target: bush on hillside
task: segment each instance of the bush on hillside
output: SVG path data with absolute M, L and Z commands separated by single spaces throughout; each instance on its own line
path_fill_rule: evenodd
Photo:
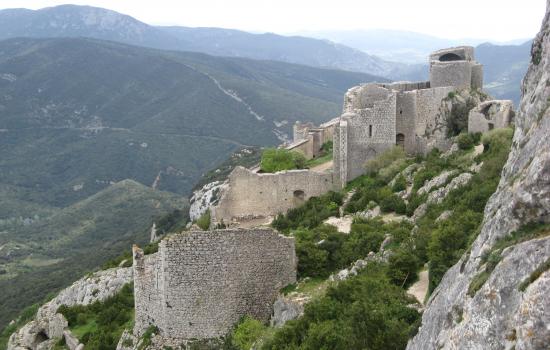
M 207 231 L 210 227 L 211 221 L 211 214 L 209 208 L 204 214 L 199 217 L 196 222 L 197 226 L 203 230 L 203 231 Z
M 247 350 L 251 349 L 255 342 L 264 334 L 266 330 L 266 326 L 261 322 L 248 316 L 244 316 L 241 320 L 237 326 L 234 330 L 231 337 L 231 342 L 233 346 L 240 350 Z
M 323 221 L 331 216 L 339 216 L 339 207 L 343 202 L 343 194 L 339 192 L 332 192 L 332 191 L 318 197 L 312 197 L 306 201 L 306 203 L 299 207 L 288 210 L 286 214 L 279 214 L 272 223 L 273 227 L 280 231 L 287 232 L 291 229 L 296 229 L 300 227 L 309 228 L 313 228 L 319 226 Z
M 473 148 L 475 144 L 475 140 L 474 139 L 470 133 L 461 133 L 457 138 L 457 142 L 459 149 L 464 150 L 468 150 Z
M 380 203 L 380 208 L 382 212 L 386 213 L 390 212 L 394 212 L 398 214 L 406 214 L 407 210 L 407 208 L 406 204 L 402 198 L 394 194 L 391 194 L 391 195 L 383 199 Z
M 373 159 L 366 162 L 365 167 L 370 175 L 375 175 L 383 169 L 391 166 L 395 162 L 397 162 L 394 168 L 398 168 L 399 166 L 404 164 L 404 160 L 406 155 L 402 147 L 394 146 L 379 155 Z M 388 174 L 385 174 L 389 177 L 390 175 L 388 170 Z M 387 181 L 391 180 L 391 178 L 388 180 Z
M 400 192 L 406 190 L 407 186 L 407 183 L 405 178 L 403 175 L 399 175 L 396 179 L 392 187 L 392 191 L 395 192 Z
M 267 148 L 263 151 L 261 159 L 260 168 L 262 172 L 271 173 L 286 170 L 301 169 L 305 168 L 306 160 L 303 154 L 296 151 L 291 151 L 284 149 Z
M 405 348 L 410 334 L 413 333 L 420 315 L 417 311 L 407 306 L 411 301 L 404 290 L 392 284 L 386 275 L 385 267 L 374 263 L 369 265 L 358 275 L 329 288 L 326 295 L 307 304 L 303 316 L 297 319 L 288 322 L 263 344 L 261 350 L 308 349 L 333 349 L 337 350 L 358 349 L 380 350 L 385 349 L 400 349 Z
M 123 330 L 128 327 L 133 319 L 134 303 L 133 289 L 131 284 L 126 284 L 119 293 L 101 302 L 98 301 L 89 305 L 76 305 L 70 307 L 63 305 L 57 311 L 65 316 L 69 324 L 69 328 L 76 334 L 79 335 L 79 340 L 85 345 L 86 349 L 101 350 L 116 349 L 117 344 Z M 79 332 L 85 332 L 81 336 Z

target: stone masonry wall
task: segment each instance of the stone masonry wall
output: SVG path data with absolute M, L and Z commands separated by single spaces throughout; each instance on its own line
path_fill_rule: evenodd
M 162 260 L 159 253 L 144 256 L 142 250 L 134 246 L 133 250 L 134 286 L 135 308 L 135 329 L 141 337 L 143 331 L 145 331 L 149 325 L 156 325 L 161 328 L 165 325 L 162 313 L 162 308 L 164 304 L 164 296 L 162 292 L 164 289 L 162 275 Z
M 311 197 L 321 195 L 331 190 L 338 188 L 332 173 L 318 173 L 307 170 L 293 170 L 274 173 L 259 174 L 242 167 L 238 167 L 229 175 L 229 186 L 222 194 L 218 205 L 212 211 L 214 221 L 218 223 L 222 221 L 227 224 L 239 219 L 273 216 L 296 206 Z
M 444 62 L 432 61 L 430 69 L 430 80 L 432 88 L 441 87 L 452 86 L 456 88 L 470 88 L 472 80 L 472 63 L 468 61 L 462 61 Z
M 149 324 L 154 324 L 159 328 L 160 334 L 170 344 L 179 344 L 183 341 L 191 339 L 203 339 L 219 337 L 228 333 L 233 325 L 237 323 L 241 317 L 247 315 L 266 322 L 272 313 L 272 307 L 280 289 L 296 281 L 296 261 L 294 239 L 280 235 L 271 229 L 240 230 L 225 230 L 190 232 L 170 236 L 160 242 L 159 252 L 149 257 L 141 265 L 142 256 L 134 260 L 136 297 L 136 333 L 142 334 Z M 162 302 L 144 306 L 151 303 L 149 297 L 156 294 Z M 160 280 L 158 284 L 154 283 L 155 279 Z
M 387 93 L 386 100 L 375 102 L 372 108 L 359 109 L 354 113 L 345 113 L 341 118 L 347 122 L 346 134 L 347 132 L 347 140 L 346 144 L 347 148 L 347 169 L 344 170 L 347 175 L 346 182 L 354 178 L 363 174 L 365 170 L 365 163 L 387 149 L 395 145 L 396 127 L 396 94 L 391 92 Z M 340 142 L 335 142 L 335 154 L 340 153 Z
M 414 154 L 417 152 L 416 147 L 416 143 L 415 124 L 417 112 L 417 91 L 408 91 L 397 94 L 396 109 L 396 135 L 401 134 L 405 136 L 404 151 L 409 154 Z

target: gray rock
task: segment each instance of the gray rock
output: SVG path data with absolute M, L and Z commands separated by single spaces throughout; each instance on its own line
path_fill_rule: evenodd
M 82 278 L 74 283 L 69 287 L 63 290 L 53 299 L 39 308 L 34 319 L 28 323 L 10 337 L 7 347 L 8 350 L 25 349 L 37 350 L 45 347 L 50 349 L 56 341 L 49 341 L 59 339 L 63 336 L 68 325 L 67 321 L 62 315 L 57 313 L 59 306 L 64 305 L 70 306 L 77 305 L 87 305 L 97 301 L 101 301 L 119 292 L 124 285 L 132 281 L 133 268 L 115 268 L 97 272 L 87 277 Z M 76 342 L 75 349 L 79 345 Z
M 67 329 L 63 332 L 63 336 L 65 340 L 65 342 L 67 346 L 70 350 L 75 350 L 78 346 L 80 344 L 79 339 L 74 336 L 71 331 Z
M 449 210 L 445 210 L 447 211 L 442 212 L 435 221 L 438 222 L 446 220 L 452 215 L 453 211 Z
M 375 208 L 365 211 L 357 213 L 356 215 L 364 219 L 372 219 L 376 217 L 381 215 L 381 210 L 379 206 L 376 206 Z
M 125 329 L 119 340 L 116 350 L 131 350 L 136 349 L 139 341 L 139 339 L 132 334 L 133 333 Z
M 454 175 L 456 173 L 456 169 L 451 171 L 444 171 L 440 174 L 427 182 L 417 191 L 418 195 L 422 195 L 426 193 L 429 193 L 432 189 L 443 186 L 447 181 L 449 177 Z
M 469 251 L 446 274 L 429 299 L 418 334 L 408 343 L 407 350 L 451 349 L 547 349 L 550 342 L 550 272 L 545 272 L 522 293 L 517 286 L 550 257 L 550 237 L 527 241 L 508 248 L 502 254 L 502 258 L 481 289 L 471 298 L 466 292 L 474 277 L 484 268 L 480 265 L 482 255 L 490 250 L 497 241 L 529 222 L 550 222 L 550 144 L 547 139 L 550 134 L 550 113 L 548 109 L 550 93 L 550 0 L 547 0 L 547 11 L 542 29 L 534 40 L 532 52 L 533 61 L 523 82 L 522 91 L 523 95 L 515 123 L 516 127 L 512 147 L 497 190 L 486 206 L 481 231 Z
M 299 296 L 288 296 L 290 297 L 281 296 L 275 301 L 274 306 L 274 313 L 272 317 L 270 322 L 271 326 L 276 327 L 280 327 L 284 325 L 287 321 L 295 319 L 303 315 L 304 310 L 304 306 L 310 299 L 305 297 L 297 295 Z
M 473 175 L 469 173 L 463 173 L 451 180 L 451 181 L 447 186 L 439 188 L 430 193 L 427 200 L 427 204 L 438 204 L 442 202 L 451 191 L 463 186 L 467 184 L 471 179 Z

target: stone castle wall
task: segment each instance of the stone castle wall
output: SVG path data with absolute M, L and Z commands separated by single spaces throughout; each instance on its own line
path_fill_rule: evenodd
M 369 94 L 374 97 L 375 93 L 378 99 L 371 108 L 355 109 L 353 113 L 344 113 L 341 118 L 340 127 L 335 129 L 334 143 L 335 147 L 334 158 L 334 169 L 340 180 L 348 181 L 364 173 L 365 169 L 365 163 L 387 149 L 395 145 L 396 129 L 396 95 L 385 88 L 374 89 L 369 87 L 363 95 L 359 91 L 357 95 L 361 98 Z M 342 162 L 342 157 L 345 157 L 345 162 Z M 382 92 L 386 92 L 382 99 Z M 342 121 L 346 122 L 343 127 Z
M 133 263 L 134 273 L 134 287 L 135 309 L 135 328 L 140 336 L 149 325 L 155 325 L 160 328 L 165 327 L 165 320 L 163 316 L 164 296 L 162 292 L 164 289 L 164 279 L 162 278 L 163 264 L 163 260 L 158 253 L 144 256 L 142 251 L 134 245 L 133 251 L 134 265 Z
M 293 238 L 283 236 L 271 229 L 260 229 L 244 230 L 193 231 L 167 237 L 159 243 L 159 252 L 143 258 L 139 249 L 134 249 L 134 274 L 136 315 L 135 332 L 140 336 L 150 324 L 157 326 L 162 337 L 176 344 L 189 339 L 202 339 L 219 337 L 228 333 L 241 317 L 247 315 L 266 322 L 272 313 L 272 308 L 280 289 L 296 281 L 296 258 Z
M 472 67 L 469 61 L 441 62 L 435 61 L 431 62 L 430 73 L 431 88 L 440 87 L 452 86 L 458 89 L 470 88 L 472 80 Z
M 417 91 L 407 91 L 405 92 L 401 92 L 397 94 L 396 109 L 396 138 L 395 142 L 397 143 L 397 135 L 403 135 L 404 139 L 404 144 L 403 144 L 405 152 L 409 154 L 416 154 L 416 145 L 415 122 L 417 115 Z
M 313 196 L 319 196 L 331 190 L 338 188 L 332 173 L 318 173 L 307 170 L 293 170 L 274 173 L 259 174 L 242 167 L 238 167 L 229 175 L 229 186 L 222 194 L 219 203 L 212 211 L 213 220 L 219 224 L 222 220 L 226 224 L 231 224 L 232 221 L 249 218 L 274 216 L 298 205 Z
M 490 100 L 482 103 L 470 111 L 468 119 L 468 131 L 472 133 L 482 132 L 483 133 L 495 129 L 508 127 L 512 122 L 515 115 L 513 107 L 513 101 L 509 100 Z

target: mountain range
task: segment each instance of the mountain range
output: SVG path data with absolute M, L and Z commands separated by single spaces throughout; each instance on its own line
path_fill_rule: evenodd
M 109 10 L 87 6 L 64 5 L 35 11 L 24 9 L 12 9 L 0 11 L 0 39 L 19 37 L 86 37 L 120 42 L 140 46 L 163 49 L 200 52 L 220 56 L 243 57 L 264 60 L 274 60 L 312 66 L 356 71 L 390 77 L 396 70 L 407 67 L 400 64 L 387 62 L 359 50 L 329 41 L 296 36 L 288 37 L 270 33 L 256 34 L 235 30 L 216 28 L 160 27 L 148 25 L 128 16 Z
M 11 9 L 0 11 L 0 39 L 23 37 L 39 38 L 48 37 L 85 37 L 159 49 L 204 53 L 217 56 L 250 58 L 260 60 L 272 60 L 318 67 L 361 72 L 394 80 L 427 80 L 426 59 L 429 53 L 440 48 L 461 45 L 478 45 L 476 52 L 480 62 L 484 64 L 486 71 L 485 81 L 489 92 L 497 98 L 510 98 L 517 103 L 520 99 L 517 84 L 525 72 L 529 59 L 530 40 L 525 39 L 522 44 L 517 40 L 511 43 L 489 44 L 480 39 L 451 40 L 417 33 L 392 30 L 374 30 L 303 32 L 301 36 L 285 36 L 272 33 L 255 34 L 233 29 L 215 28 L 193 28 L 177 26 L 152 26 L 126 15 L 105 9 L 86 6 L 64 5 L 39 10 Z

